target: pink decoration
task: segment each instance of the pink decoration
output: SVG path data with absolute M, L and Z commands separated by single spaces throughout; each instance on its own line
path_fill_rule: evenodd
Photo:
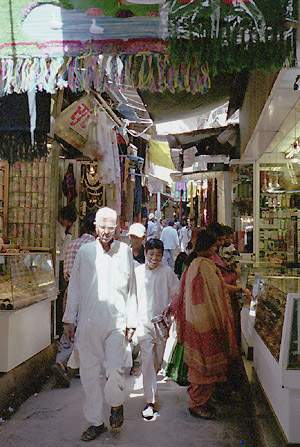
M 103 16 L 104 14 L 103 10 L 100 8 L 93 7 L 88 9 L 87 9 L 85 13 L 87 16 L 98 17 Z

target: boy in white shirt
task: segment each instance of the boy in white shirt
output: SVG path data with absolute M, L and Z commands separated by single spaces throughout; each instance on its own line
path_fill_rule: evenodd
M 156 377 L 162 363 L 167 338 L 163 338 L 159 337 L 154 325 L 151 321 L 154 317 L 161 315 L 171 302 L 173 296 L 177 293 L 179 285 L 179 281 L 177 277 L 170 267 L 162 263 L 164 248 L 162 241 L 158 239 L 151 239 L 146 242 L 145 248 L 146 258 L 146 264 L 137 266 L 135 270 L 137 286 L 138 314 L 138 324 L 136 333 L 139 342 L 141 354 L 144 393 L 146 402 L 146 406 L 142 413 L 144 418 L 150 420 L 154 417 L 157 391 L 157 384 Z

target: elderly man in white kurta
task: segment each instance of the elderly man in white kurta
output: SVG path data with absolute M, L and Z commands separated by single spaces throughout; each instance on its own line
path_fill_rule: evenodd
M 133 260 L 130 248 L 124 243 L 114 240 L 117 218 L 115 211 L 108 208 L 101 208 L 96 215 L 96 230 L 98 237 L 96 241 L 85 245 L 79 250 L 74 263 L 69 284 L 67 304 L 63 320 L 65 324 L 65 332 L 70 338 L 74 338 L 75 322 L 78 317 L 78 326 L 76 331 L 75 344 L 79 351 L 80 365 L 80 375 L 85 396 L 84 415 L 90 425 L 83 433 L 81 438 L 84 442 L 93 440 L 106 430 L 104 423 L 103 404 L 104 398 L 111 407 L 110 422 L 112 429 L 119 429 L 123 422 L 123 405 L 126 395 L 123 371 L 125 352 L 125 332 L 130 340 L 137 325 L 137 310 L 136 285 Z
M 155 329 L 154 324 L 150 321 L 155 317 L 161 315 L 170 304 L 172 299 L 178 291 L 179 281 L 177 277 L 170 267 L 162 263 L 163 253 L 164 249 L 162 241 L 158 239 L 152 239 L 147 241 L 145 246 L 146 256 L 146 264 L 137 266 L 135 270 L 136 274 L 138 305 L 138 326 L 136 332 L 140 346 L 141 354 L 144 394 L 146 402 L 146 406 L 142 412 L 143 417 L 149 420 L 153 418 L 156 409 L 157 389 L 157 372 L 161 367 L 167 338 L 161 338 Z

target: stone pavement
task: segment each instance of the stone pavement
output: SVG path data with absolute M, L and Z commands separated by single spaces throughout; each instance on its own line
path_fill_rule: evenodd
M 89 446 L 148 447 L 242 447 L 254 447 L 251 403 L 248 399 L 247 394 L 238 396 L 226 403 L 218 406 L 219 418 L 215 421 L 207 421 L 196 419 L 190 416 L 187 410 L 187 401 L 186 388 L 180 387 L 171 381 L 165 381 L 162 377 L 159 386 L 161 407 L 159 416 L 155 420 L 148 422 L 141 419 L 140 412 L 144 406 L 143 393 L 141 387 L 141 377 L 128 379 L 132 391 L 130 397 L 125 406 L 125 422 L 122 430 L 119 434 L 105 433 L 93 442 L 85 443 L 79 440 L 81 432 L 85 427 L 82 411 L 82 391 L 79 379 L 73 379 L 71 387 L 67 389 L 48 389 L 28 399 L 8 422 L 0 425 L 0 446 L 11 447 L 70 447 Z M 109 412 L 107 408 L 107 417 Z

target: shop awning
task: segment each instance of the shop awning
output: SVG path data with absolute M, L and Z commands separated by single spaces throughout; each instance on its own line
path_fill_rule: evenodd
M 217 157 L 223 156 L 231 158 L 239 158 L 239 126 L 231 124 L 225 127 L 205 129 L 195 131 L 186 133 L 169 135 L 167 137 L 171 149 L 172 159 L 177 170 L 183 171 L 183 170 L 191 167 L 194 163 L 204 161 L 209 157 L 209 162 L 214 162 L 210 159 L 213 157 Z M 216 158 L 216 162 L 219 160 Z
M 175 171 L 175 168 L 171 157 L 169 144 L 166 142 L 151 140 L 149 144 L 149 148 L 147 154 L 145 168 L 145 173 L 163 181 L 168 184 L 172 183 L 170 175 Z

